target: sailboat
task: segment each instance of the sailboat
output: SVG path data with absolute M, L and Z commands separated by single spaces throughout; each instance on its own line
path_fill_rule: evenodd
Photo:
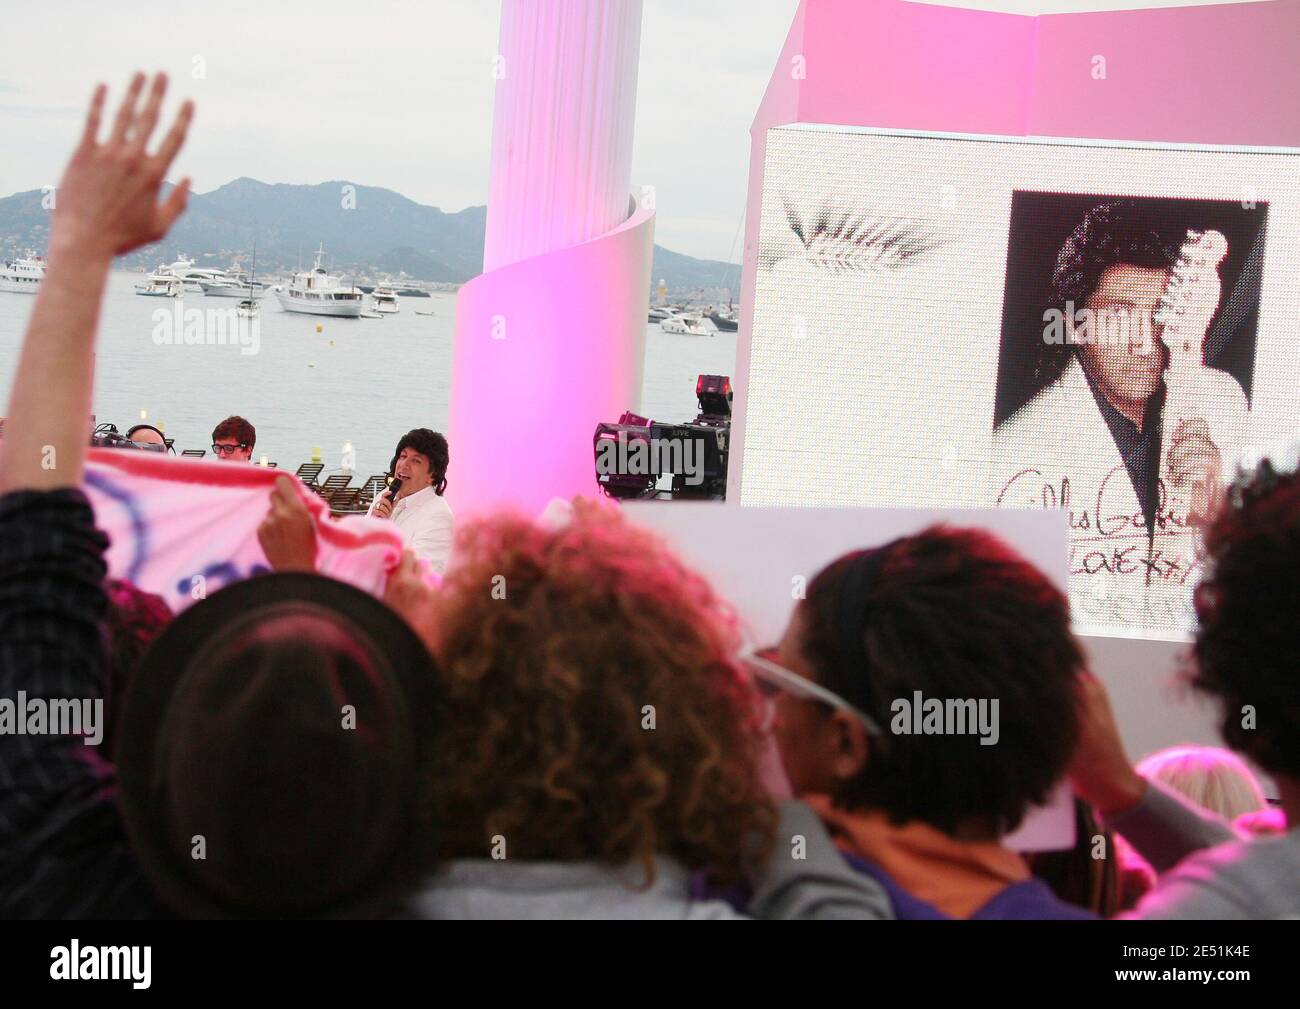
M 248 297 L 238 303 L 237 308 L 238 315 L 245 318 L 250 318 L 258 316 L 260 312 L 260 306 L 257 299 L 261 294 L 255 283 L 256 253 L 256 245 L 254 241 L 253 249 L 251 274 L 248 279 L 247 293 Z

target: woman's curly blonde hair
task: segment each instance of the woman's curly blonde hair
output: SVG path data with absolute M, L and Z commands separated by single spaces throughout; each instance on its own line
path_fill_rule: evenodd
M 443 858 L 488 857 L 499 834 L 510 860 L 596 861 L 611 865 L 640 864 L 650 885 L 659 853 L 725 884 L 740 879 L 745 863 L 769 852 L 777 814 L 755 771 L 759 732 L 751 688 L 736 664 L 739 635 L 735 614 L 700 575 L 687 568 L 658 538 L 626 521 L 617 508 L 579 501 L 567 526 L 549 530 L 515 517 L 499 516 L 462 529 L 439 607 L 439 646 L 447 708 L 428 800 Z

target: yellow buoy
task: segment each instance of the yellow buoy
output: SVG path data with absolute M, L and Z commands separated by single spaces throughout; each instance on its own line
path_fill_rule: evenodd
M 314 362 L 309 362 L 308 365 L 309 368 L 314 368 L 315 366 Z
M 323 331 L 323 325 L 321 324 L 317 324 L 316 327 L 316 332 L 318 333 L 322 333 Z

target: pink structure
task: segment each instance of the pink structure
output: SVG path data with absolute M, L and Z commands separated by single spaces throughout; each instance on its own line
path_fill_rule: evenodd
M 1030 17 L 910 3 L 903 0 L 802 0 L 753 124 L 728 494 L 728 508 L 740 501 L 753 305 L 767 129 L 796 122 L 967 133 L 1265 146 L 1300 147 L 1300 59 L 1300 0 Z M 1105 681 L 1129 748 L 1140 753 L 1186 739 L 1217 741 L 1210 715 L 1167 689 L 1181 646 L 1165 642 L 1092 638 L 1088 642 L 1093 670 Z M 1096 57 L 1104 58 L 1104 77 L 1095 76 Z
M 1300 0 L 1032 17 L 885 0 L 802 0 L 753 124 L 732 438 L 728 487 L 729 503 L 740 498 L 753 304 L 766 130 L 790 123 L 809 123 L 982 134 L 1300 147 L 1300 118 L 1296 114 L 1300 83 Z
M 653 236 L 653 213 L 635 209 L 629 196 L 642 0 L 546 0 L 503 0 L 490 188 L 483 273 L 458 293 L 449 439 L 451 450 L 448 498 L 460 517 L 504 506 L 536 514 L 551 498 L 596 493 L 592 441 L 595 425 L 639 404 Z
M 615 231 L 585 243 L 518 262 L 480 276 L 463 287 L 458 295 L 450 436 L 453 465 L 448 493 L 459 516 L 505 506 L 536 514 L 553 498 L 596 493 L 593 445 L 596 423 L 617 417 L 640 400 L 652 241 L 652 214 L 640 209 Z

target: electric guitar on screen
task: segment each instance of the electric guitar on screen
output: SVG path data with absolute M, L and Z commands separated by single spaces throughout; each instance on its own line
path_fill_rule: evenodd
M 1170 355 L 1165 375 L 1166 397 L 1163 414 L 1160 474 L 1165 492 L 1164 514 L 1169 515 L 1177 527 L 1189 525 L 1189 516 L 1207 516 L 1226 461 L 1222 433 L 1212 421 L 1221 411 L 1217 402 L 1225 376 L 1204 365 L 1203 349 L 1205 338 L 1218 306 L 1222 288 L 1218 268 L 1229 250 L 1226 238 L 1219 231 L 1188 231 L 1177 263 L 1152 319 Z

